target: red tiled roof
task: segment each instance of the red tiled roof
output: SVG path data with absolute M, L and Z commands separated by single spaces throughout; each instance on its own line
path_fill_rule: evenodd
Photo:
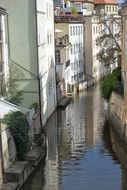
M 94 0 L 94 4 L 114 4 L 112 5 L 116 4 L 117 5 L 118 4 L 116 0 Z

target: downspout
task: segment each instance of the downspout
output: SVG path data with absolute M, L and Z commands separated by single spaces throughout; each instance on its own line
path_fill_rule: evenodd
M 55 73 L 55 77 L 54 75 L 55 79 L 55 87 L 56 95 L 55 99 L 56 103 L 55 101 L 56 105 L 56 107 L 58 102 L 56 101 L 58 101 L 57 98 L 57 85 L 56 72 L 56 60 L 54 56 L 54 60 L 55 64 L 54 62 L 55 66 L 55 72 L 54 70 Z M 53 2 L 53 12 L 54 26 L 54 55 L 56 53 L 56 49 L 55 40 L 55 20 L 54 7 L 54 0 Z
M 4 169 L 4 162 L 3 153 L 2 142 L 1 129 L 1 123 L 0 125 L 0 163 L 1 167 L 0 165 L 2 172 L 2 183 L 5 182 L 5 178 Z
M 35 0 L 35 15 L 36 29 L 36 44 L 37 58 L 37 74 L 38 78 L 37 76 L 38 81 L 38 85 L 39 97 L 39 105 L 40 119 L 40 123 L 42 127 L 42 115 L 41 100 L 41 78 L 39 72 L 39 59 L 38 44 L 38 26 L 37 22 L 38 24 L 37 15 L 37 0 Z

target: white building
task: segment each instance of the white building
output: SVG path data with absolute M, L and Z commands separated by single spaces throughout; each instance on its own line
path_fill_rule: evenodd
M 101 64 L 97 58 L 97 54 L 100 50 L 101 49 L 97 47 L 96 42 L 97 37 L 101 34 L 101 32 L 103 29 L 103 24 L 99 22 L 99 17 L 97 16 L 90 17 L 92 16 L 88 17 L 85 17 L 85 22 L 86 26 L 85 29 L 85 73 L 86 77 L 89 76 L 87 77 L 94 78 L 96 82 L 97 81 L 103 76 L 103 64 Z
M 53 5 L 53 1 L 51 0 L 46 0 L 40 1 L 42 0 L 37 0 L 37 7 L 38 35 L 38 43 L 39 65 L 39 69 L 41 80 L 41 96 L 42 116 L 42 120 L 44 124 L 46 121 L 54 111 L 56 106 L 56 89 L 55 70 L 55 54 L 54 35 L 54 18 Z
M 67 19 L 65 22 L 62 20 L 56 20 L 55 24 L 55 28 L 58 30 L 64 31 L 62 32 L 57 34 L 57 37 L 61 37 L 65 35 L 67 35 L 69 40 L 69 52 L 67 53 L 69 62 L 66 62 L 65 77 L 66 91 L 69 92 L 73 90 L 71 87 L 73 86 L 71 85 L 76 85 L 83 81 L 84 79 L 84 58 L 83 54 L 84 38 L 83 39 L 84 24 L 83 20 L 69 20 L 66 18 Z
M 38 102 L 40 109 L 42 117 L 42 123 L 45 124 L 47 120 L 55 109 L 56 105 L 56 96 L 55 73 L 55 61 L 54 38 L 54 26 L 53 1 L 51 0 L 17 0 L 18 1 L 12 0 L 5 0 L 7 1 L 0 0 L 0 4 L 2 8 L 6 9 L 8 16 L 8 20 L 9 52 L 9 64 L 13 64 L 14 67 L 16 67 L 17 71 L 20 70 L 22 74 L 18 77 L 19 90 L 22 90 L 22 94 L 23 98 L 22 105 L 27 108 L 34 102 Z
M 94 6 L 94 1 L 92 0 L 68 0 L 66 1 L 64 0 L 63 6 L 65 13 L 73 13 L 73 9 L 74 10 L 79 14 L 83 15 L 84 16 L 89 16 L 93 14 Z

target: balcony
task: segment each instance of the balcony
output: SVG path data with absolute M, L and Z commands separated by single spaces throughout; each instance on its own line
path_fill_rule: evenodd
M 83 16 L 79 14 L 74 15 L 72 14 L 62 14 L 58 16 L 55 16 L 55 22 L 58 23 L 71 22 L 78 22 L 76 21 L 83 23 L 84 21 Z
M 58 47 L 65 47 L 69 45 L 69 39 L 68 35 L 64 35 L 66 36 L 56 38 L 55 41 L 55 46 Z

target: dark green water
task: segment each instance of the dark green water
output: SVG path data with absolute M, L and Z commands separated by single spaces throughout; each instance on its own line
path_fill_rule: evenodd
M 107 105 L 101 97 L 100 92 L 99 86 L 96 86 L 89 88 L 87 92 L 80 93 L 70 105 L 66 109 L 62 111 L 58 111 L 52 116 L 47 125 L 46 132 L 47 138 L 47 157 L 44 165 L 40 165 L 30 180 L 26 184 L 23 190 L 126 190 L 126 172 L 126 168 L 120 158 L 125 156 L 124 152 L 120 157 L 117 151 L 122 148 L 119 144 L 120 140 L 116 140 L 111 131 L 110 133 L 108 124 L 106 121 L 106 115 Z M 116 141 L 117 145 L 115 147 Z

